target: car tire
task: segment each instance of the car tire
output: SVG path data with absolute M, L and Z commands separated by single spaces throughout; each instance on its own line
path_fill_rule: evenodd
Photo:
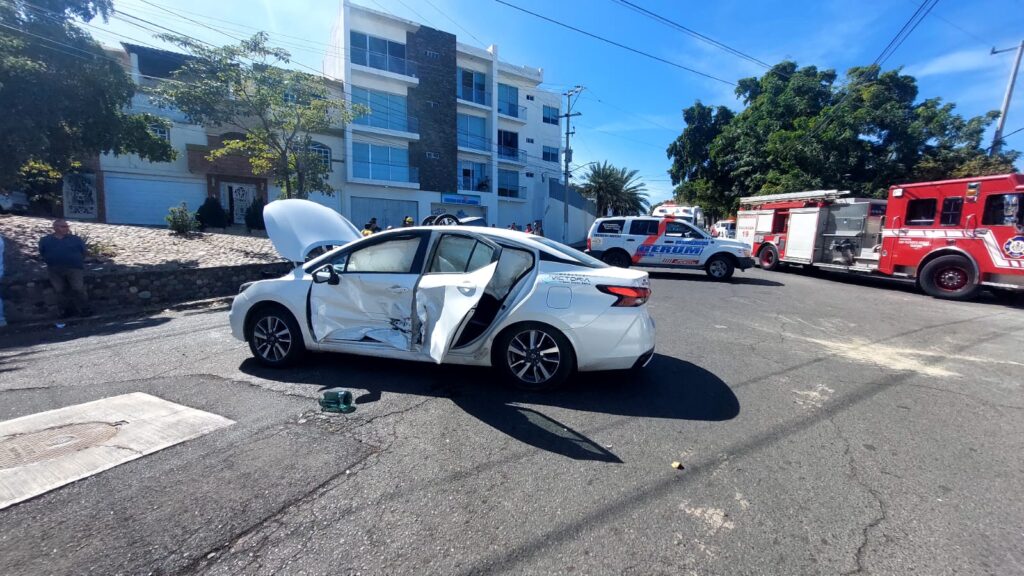
M 275 306 L 264 306 L 254 312 L 247 325 L 245 336 L 253 356 L 257 361 L 266 366 L 275 368 L 284 367 L 294 364 L 306 351 L 302 334 L 298 325 L 291 313 L 282 307 Z
M 922 267 L 919 276 L 919 284 L 925 293 L 936 298 L 956 300 L 966 300 L 974 297 L 980 289 L 974 267 L 969 259 L 963 256 L 955 255 L 944 255 L 930 261 Z
M 719 255 L 715 255 L 709 259 L 705 266 L 705 270 L 708 276 L 717 281 L 724 281 L 730 279 L 733 275 L 735 270 L 735 266 L 731 259 L 725 256 Z
M 771 271 L 777 270 L 780 266 L 778 250 L 773 245 L 767 245 L 759 253 L 758 261 L 762 270 Z
M 509 384 L 517 388 L 530 391 L 541 391 L 554 389 L 562 385 L 575 370 L 576 362 L 575 355 L 570 342 L 561 332 L 548 325 L 535 322 L 527 322 L 512 326 L 501 333 L 495 340 L 492 350 L 492 364 Z
M 602 257 L 602 261 L 611 266 L 622 268 L 629 268 L 632 262 L 628 254 L 624 251 L 616 249 L 606 252 Z

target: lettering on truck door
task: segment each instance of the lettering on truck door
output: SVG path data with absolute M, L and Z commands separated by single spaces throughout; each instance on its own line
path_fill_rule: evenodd
M 707 256 L 706 251 L 711 241 L 692 226 L 684 222 L 674 220 L 666 222 L 662 233 L 652 247 L 650 255 L 654 263 L 659 265 L 682 266 L 698 266 L 702 264 Z

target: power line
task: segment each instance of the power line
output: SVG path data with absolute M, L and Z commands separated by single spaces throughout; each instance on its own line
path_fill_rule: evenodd
M 531 11 L 502 0 L 494 0 L 498 3 L 533 16 L 551 23 L 626 50 L 669 65 L 734 87 L 735 83 L 689 67 L 671 61 L 646 52 L 589 32 L 562 22 Z
M 628 0 L 612 0 L 622 5 L 659 22 L 683 32 L 698 40 L 713 46 L 733 55 L 765 68 L 771 68 L 771 65 L 759 59 L 698 32 L 670 19 L 642 7 Z
M 486 50 L 487 44 L 482 41 L 471 32 L 467 29 L 462 26 L 445 12 L 439 8 L 430 0 L 424 0 L 427 4 L 434 8 L 434 10 L 440 13 L 451 22 L 460 29 L 467 33 L 471 37 Z

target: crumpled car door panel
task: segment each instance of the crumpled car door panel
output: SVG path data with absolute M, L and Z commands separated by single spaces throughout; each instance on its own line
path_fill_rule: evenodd
M 496 261 L 491 263 L 473 272 L 457 274 L 427 274 L 422 277 L 416 291 L 417 314 L 422 340 L 420 351 L 436 363 L 440 364 L 454 342 L 459 330 L 480 300 L 497 267 Z

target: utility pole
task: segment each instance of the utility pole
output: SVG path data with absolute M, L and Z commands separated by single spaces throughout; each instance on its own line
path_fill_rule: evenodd
M 574 131 L 570 129 L 571 117 L 581 115 L 581 113 L 572 113 L 572 107 L 574 103 L 573 96 L 578 97 L 580 93 L 585 89 L 581 86 L 577 85 L 562 95 L 567 97 L 567 112 L 559 116 L 566 119 L 564 171 L 563 221 L 562 242 L 568 245 L 569 221 L 569 195 L 570 163 L 572 159 L 572 150 L 570 147 L 570 136 L 574 134 Z
M 1002 144 L 1003 131 L 1005 126 L 1005 121 L 1009 108 L 1021 60 L 1024 53 L 1024 39 L 1016 49 L 1016 55 L 1002 105 L 1001 112 L 993 138 L 993 143 L 991 147 L 991 155 L 994 156 L 998 154 Z M 1012 48 L 997 50 L 993 47 L 991 51 L 991 55 L 1007 52 L 1013 50 Z

